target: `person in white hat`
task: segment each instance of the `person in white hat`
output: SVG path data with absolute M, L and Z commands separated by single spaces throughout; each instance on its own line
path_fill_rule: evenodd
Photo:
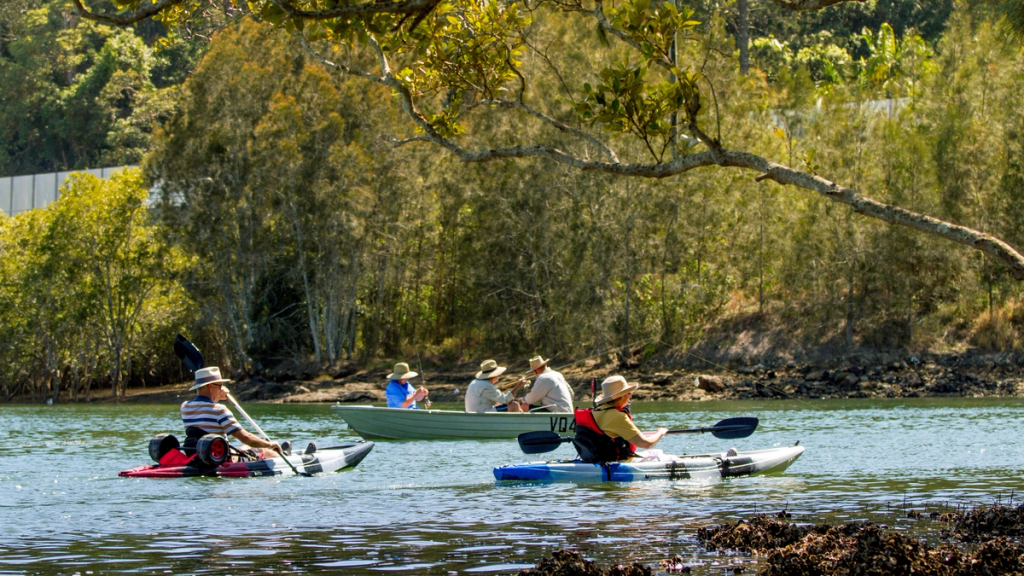
M 536 378 L 531 389 L 519 402 L 524 411 L 537 410 L 544 410 L 552 412 L 573 412 L 573 391 L 566 381 L 562 374 L 552 369 L 548 365 L 549 361 L 540 356 L 536 356 L 530 359 L 530 366 Z
M 601 384 L 602 394 L 596 400 L 594 409 L 576 410 L 577 446 L 579 450 L 581 438 L 593 453 L 587 456 L 580 450 L 583 461 L 595 461 L 602 462 L 624 460 L 634 456 L 637 447 L 648 449 L 653 447 L 667 432 L 667 428 L 659 428 L 654 432 L 642 433 L 633 422 L 628 406 L 634 391 L 639 387 L 639 383 L 628 383 L 625 378 L 619 375 L 607 377 Z
M 198 439 L 190 429 L 199 429 L 204 433 L 224 435 L 230 435 L 249 447 L 271 450 L 278 453 L 282 452 L 282 445 L 264 440 L 246 431 L 240 426 L 230 410 L 219 401 L 227 398 L 228 390 L 223 384 L 231 381 L 221 377 L 219 368 L 214 366 L 199 369 L 195 373 L 195 382 L 189 391 L 196 391 L 197 395 L 192 399 L 181 404 L 180 412 L 186 431 L 185 447 L 194 447 Z M 273 457 L 273 453 L 263 452 L 263 457 Z
M 465 397 L 465 411 L 475 413 L 491 412 L 498 411 L 519 412 L 523 411 L 519 403 L 514 400 L 514 395 L 527 380 L 521 378 L 508 392 L 500 392 L 495 385 L 507 368 L 497 365 L 496 360 L 490 359 L 481 363 L 479 371 L 467 389 Z
M 414 389 L 408 382 L 409 379 L 416 377 L 418 373 L 410 370 L 407 363 L 402 362 L 395 365 L 392 373 L 386 376 L 390 380 L 385 391 L 388 408 L 402 408 L 417 409 L 417 401 L 424 400 L 428 394 L 428 390 L 423 386 Z

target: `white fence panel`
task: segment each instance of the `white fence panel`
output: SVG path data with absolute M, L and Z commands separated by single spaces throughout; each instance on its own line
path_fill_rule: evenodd
M 9 216 L 12 215 L 11 202 L 11 198 L 12 179 L 8 177 L 9 178 L 0 178 L 0 209 L 5 214 Z
M 33 204 L 34 196 L 34 175 L 26 175 L 12 178 L 12 191 L 11 214 L 15 215 L 21 212 L 34 208 Z

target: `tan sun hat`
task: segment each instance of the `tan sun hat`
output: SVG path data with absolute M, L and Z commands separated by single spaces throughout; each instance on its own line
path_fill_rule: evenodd
M 536 370 L 543 367 L 547 365 L 550 359 L 545 360 L 542 356 L 538 355 L 530 359 L 530 370 Z
M 408 363 L 403 362 L 395 364 L 393 373 L 386 376 L 389 380 L 406 380 L 417 376 L 418 372 L 410 371 Z
M 635 390 L 639 387 L 639 383 L 628 383 L 624 377 L 619 375 L 615 375 L 607 378 L 601 383 L 602 395 L 597 398 L 596 404 L 600 405 L 616 399 L 631 391 Z
M 505 372 L 506 368 L 501 366 L 498 366 L 495 360 L 489 359 L 481 363 L 480 370 L 475 376 L 478 379 L 489 379 L 500 375 Z
M 195 390 L 209 384 L 230 382 L 230 380 L 222 378 L 219 368 L 214 366 L 199 369 L 195 373 L 195 384 L 189 389 L 190 391 Z

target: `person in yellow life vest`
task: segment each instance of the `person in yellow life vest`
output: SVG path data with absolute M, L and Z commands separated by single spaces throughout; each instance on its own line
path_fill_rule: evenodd
M 587 409 L 576 409 L 575 413 L 577 434 L 574 443 L 583 462 L 607 462 L 625 460 L 634 456 L 637 448 L 651 449 L 669 431 L 665 428 L 659 428 L 654 432 L 641 432 L 633 422 L 628 406 L 633 392 L 639 387 L 639 383 L 628 383 L 624 377 L 617 375 L 606 378 L 601 384 L 602 395 L 597 398 L 595 407 Z

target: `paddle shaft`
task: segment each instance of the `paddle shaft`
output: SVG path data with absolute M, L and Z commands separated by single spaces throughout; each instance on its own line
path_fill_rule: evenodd
M 757 419 L 750 417 L 738 417 L 723 420 L 710 427 L 705 427 L 690 429 L 668 430 L 666 434 L 693 433 L 704 433 L 709 432 L 718 438 L 725 439 L 744 438 L 750 436 L 758 425 Z M 563 437 L 552 431 L 536 431 L 519 434 L 518 441 L 521 449 L 528 454 L 534 454 L 548 452 L 557 448 L 560 444 L 572 441 L 574 437 Z
M 692 429 L 686 429 L 668 430 L 665 434 L 695 433 L 718 432 L 722 432 L 734 430 L 744 430 L 750 427 L 748 426 L 733 425 L 731 426 L 719 426 L 702 428 Z
M 229 392 L 227 393 L 227 397 L 239 412 L 256 431 L 268 442 L 273 443 L 273 442 L 269 437 L 246 412 Z M 282 452 L 271 449 L 278 454 L 293 471 L 297 475 L 301 475 L 310 476 L 310 474 L 304 472 L 300 472 L 285 456 Z

